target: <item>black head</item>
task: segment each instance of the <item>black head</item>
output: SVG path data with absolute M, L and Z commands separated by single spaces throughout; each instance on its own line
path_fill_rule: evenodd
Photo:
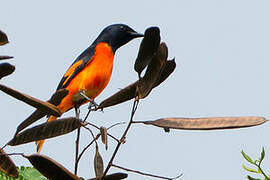
M 112 48 L 114 52 L 120 47 L 124 45 L 134 38 L 143 37 L 143 34 L 140 34 L 138 33 L 128 26 L 124 24 L 114 24 L 107 27 L 103 30 L 95 41 L 94 43 L 105 42 L 109 44 Z

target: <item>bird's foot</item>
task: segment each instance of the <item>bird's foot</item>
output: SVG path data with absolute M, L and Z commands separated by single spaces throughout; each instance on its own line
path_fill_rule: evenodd
M 99 105 L 92 99 L 87 96 L 85 92 L 86 91 L 80 91 L 80 93 L 79 91 L 80 95 L 89 101 L 89 104 L 88 109 L 92 111 L 96 111 L 97 110 Z
M 99 105 L 93 100 L 90 100 L 89 104 L 88 109 L 92 111 L 96 111 L 97 110 Z

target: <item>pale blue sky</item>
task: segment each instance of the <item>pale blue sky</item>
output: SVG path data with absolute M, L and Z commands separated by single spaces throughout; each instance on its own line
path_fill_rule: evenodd
M 270 36 L 269 11 L 270 1 L 264 0 L 179 0 L 165 1 L 157 0 L 145 1 L 141 0 L 133 1 L 50 1 L 1 1 L 0 29 L 6 32 L 11 43 L 1 48 L 0 54 L 11 55 L 16 57 L 9 61 L 17 67 L 13 75 L 0 81 L 5 84 L 44 100 L 48 99 L 55 90 L 62 76 L 68 67 L 80 53 L 87 48 L 105 26 L 115 23 L 126 23 L 139 32 L 143 32 L 148 26 L 160 26 L 162 39 L 169 47 L 169 58 L 176 58 L 177 68 L 170 78 L 151 93 L 147 99 L 141 101 L 135 116 L 136 120 L 149 120 L 165 117 L 199 117 L 222 116 L 239 116 L 254 115 L 270 117 L 269 83 L 270 75 Z M 270 166 L 270 146 L 267 139 L 270 130 L 269 122 L 261 126 L 237 130 L 201 131 L 190 131 L 172 130 L 169 134 L 158 128 L 144 125 L 134 125 L 128 134 L 127 141 L 121 148 L 115 160 L 116 164 L 130 168 L 165 176 L 173 177 L 180 173 L 184 174 L 181 179 L 190 180 L 210 180 L 245 179 L 246 173 L 241 166 L 244 160 L 239 152 L 243 149 L 253 157 L 258 157 L 262 146 L 266 148 L 265 167 Z M 99 102 L 130 83 L 136 80 L 137 74 L 133 71 L 133 67 L 140 41 L 138 38 L 117 51 L 115 58 L 115 63 L 112 77 L 107 89 L 95 100 Z M 2 145 L 11 139 L 17 125 L 29 115 L 34 109 L 0 92 L 1 119 L 2 123 L 0 141 Z M 73 172 L 74 162 L 74 150 L 75 132 L 71 134 L 46 141 L 42 152 L 56 160 Z M 117 122 L 129 120 L 132 102 L 127 102 L 118 106 L 107 109 L 102 113 L 98 112 L 91 114 L 90 121 L 98 125 L 109 126 Z M 94 151 L 88 151 L 80 165 L 79 176 L 90 178 L 94 176 L 93 163 Z M 15 147 L 7 147 L 6 152 L 24 152 L 30 154 L 36 150 L 33 143 Z M 115 144 L 110 139 L 109 150 L 105 151 L 102 145 L 100 149 L 105 162 L 108 162 Z M 19 157 L 13 158 L 18 165 L 30 165 L 27 161 Z M 141 179 L 152 179 L 134 174 L 130 174 L 128 179 L 134 180 Z M 119 136 L 125 126 L 113 129 L 111 133 Z M 85 145 L 90 139 L 89 133 L 83 133 L 82 141 Z M 63 116 L 71 116 L 75 113 L 71 111 Z M 81 111 L 86 113 L 86 106 Z M 112 172 L 118 171 L 112 168 Z

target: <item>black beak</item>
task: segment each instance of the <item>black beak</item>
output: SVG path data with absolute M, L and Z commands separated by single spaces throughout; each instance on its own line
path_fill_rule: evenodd
M 145 35 L 143 34 L 137 33 L 136 31 L 132 31 L 130 32 L 129 32 L 132 37 L 134 38 L 143 37 Z

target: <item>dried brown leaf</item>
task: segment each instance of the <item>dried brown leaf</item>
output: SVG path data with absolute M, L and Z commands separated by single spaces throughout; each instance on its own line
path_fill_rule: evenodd
M 165 43 L 161 43 L 156 54 L 153 57 L 150 63 L 147 68 L 146 72 L 143 78 L 139 80 L 137 92 L 140 99 L 144 98 L 150 93 L 157 81 L 158 81 L 162 71 L 167 60 L 168 54 L 168 49 Z
M 108 107 L 119 104 L 132 99 L 135 98 L 137 83 L 138 85 L 138 81 L 136 81 L 136 82 L 126 87 L 103 101 L 99 104 L 98 109 L 102 109 Z
M 101 139 L 104 145 L 105 145 L 105 148 L 107 151 L 108 147 L 108 141 L 107 128 L 105 127 L 100 127 L 100 129 Z
M 14 57 L 11 56 L 0 56 L 0 60 L 10 59 Z
M 134 67 L 135 71 L 140 75 L 141 73 L 150 62 L 153 56 L 156 52 L 158 49 L 160 42 L 160 31 L 158 27 L 151 27 L 145 30 L 144 37 L 140 45 L 140 47 L 137 58 L 136 59 Z
M 11 74 L 15 71 L 15 66 L 12 65 L 8 63 L 1 63 L 0 66 L 0 79 L 2 79 L 2 78 Z
M 28 159 L 33 166 L 42 174 L 47 178 L 51 180 L 79 180 L 80 178 L 72 173 L 60 164 L 54 160 L 44 155 L 35 154 L 28 156 L 23 156 Z
M 14 136 L 15 136 L 21 131 L 33 123 L 47 115 L 45 112 L 39 109 L 37 109 L 17 127 L 17 130 Z M 60 89 L 53 94 L 51 98 L 48 102 L 56 106 L 60 104 L 61 100 L 68 94 L 68 90 L 64 89 Z
M 16 135 L 8 144 L 9 145 L 13 146 L 22 144 L 35 141 L 51 138 L 69 133 L 78 128 L 82 125 L 79 119 L 72 117 L 71 118 L 67 118 L 59 119 L 56 121 L 47 122 L 37 126 L 35 126 L 24 131 Z
M 114 174 L 107 175 L 102 178 L 100 177 L 89 179 L 87 180 L 120 180 L 124 179 L 128 177 L 128 174 L 124 173 L 112 173 Z
M 175 70 L 176 66 L 175 59 L 171 60 L 166 61 L 166 63 L 162 71 L 158 81 L 156 81 L 156 84 L 155 82 L 154 87 L 157 87 L 158 86 L 168 78 L 172 73 Z
M 241 128 L 245 127 L 256 126 L 264 123 L 267 121 L 264 117 L 252 116 L 245 116 L 241 117 L 220 117 L 198 118 L 164 118 L 152 121 L 143 121 L 143 123 L 148 125 L 152 125 L 168 129 L 171 128 L 176 129 L 197 130 L 204 130 L 225 129 Z
M 11 177 L 16 178 L 18 177 L 18 171 L 16 165 L 14 163 L 6 153 L 1 149 L 0 150 L 0 171 L 4 172 L 7 175 Z
M 94 159 L 94 168 L 96 177 L 102 176 L 103 174 L 104 168 L 102 156 L 100 154 L 98 150 L 98 148 L 96 145 L 96 153 Z
M 13 97 L 30 105 L 34 107 L 42 110 L 47 114 L 59 117 L 61 114 L 60 110 L 55 106 L 50 103 L 43 101 L 40 100 L 26 94 L 20 92 L 14 89 L 8 87 L 1 84 L 0 85 L 0 90 Z
M 0 29 L 0 46 L 8 43 L 9 42 L 8 39 L 7 35 L 2 31 Z
M 145 75 L 139 82 L 139 80 L 131 84 L 108 98 L 101 102 L 98 108 L 99 109 L 101 109 L 119 104 L 127 101 L 132 99 L 136 97 L 136 93 L 137 85 L 139 88 L 139 94 L 140 98 L 144 98 L 145 97 L 149 94 L 152 89 L 156 87 L 166 79 L 174 70 L 176 65 L 174 60 L 171 60 L 167 61 L 166 59 L 168 55 L 168 51 L 167 47 L 165 43 L 161 43 L 159 53 L 155 54 L 160 58 L 156 58 L 152 60 L 147 69 Z

